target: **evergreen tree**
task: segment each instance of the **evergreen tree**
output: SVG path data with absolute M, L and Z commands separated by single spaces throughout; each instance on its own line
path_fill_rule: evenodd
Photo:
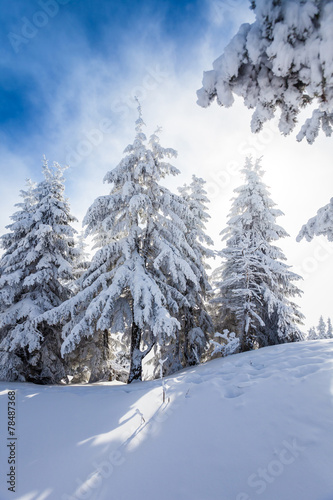
M 179 189 L 181 196 L 187 203 L 192 214 L 192 218 L 188 220 L 187 229 L 187 240 L 195 254 L 195 265 L 191 267 L 197 274 L 197 278 L 200 285 L 199 290 L 190 282 L 186 295 L 188 303 L 184 308 L 182 312 L 181 331 L 181 336 L 180 343 L 183 349 L 183 366 L 193 365 L 198 363 L 207 345 L 208 335 L 213 333 L 213 325 L 210 316 L 207 311 L 206 304 L 207 293 L 211 290 L 207 273 L 209 266 L 206 260 L 215 256 L 214 252 L 207 247 L 213 245 L 213 241 L 206 233 L 206 224 L 210 217 L 207 212 L 207 203 L 209 202 L 204 186 L 206 181 L 193 175 L 191 184 L 189 186 L 185 185 Z
M 321 127 L 327 137 L 332 135 L 333 115 L 332 111 L 333 97 L 332 59 L 333 5 L 332 0 L 251 0 L 251 6 L 256 17 L 255 23 L 242 25 L 223 53 L 213 64 L 213 70 L 204 72 L 203 88 L 198 91 L 198 104 L 206 108 L 216 97 L 218 104 L 228 107 L 234 103 L 234 94 L 242 97 L 246 106 L 254 111 L 251 127 L 253 132 L 259 132 L 266 121 L 272 119 L 279 108 L 281 112 L 279 123 L 280 131 L 287 136 L 295 126 L 300 110 L 306 106 L 316 104 L 311 118 L 306 121 L 297 137 L 299 141 L 305 137 L 310 144 L 314 141 Z
M 121 335 L 123 344 L 128 344 L 129 371 L 128 382 L 142 378 L 142 362 L 154 346 L 173 345 L 169 370 L 173 370 L 178 364 L 176 349 L 179 325 L 178 314 L 189 304 L 185 294 L 189 286 L 199 289 L 196 255 L 186 239 L 186 228 L 194 219 L 185 201 L 161 185 L 159 181 L 169 175 L 178 175 L 178 170 L 163 159 L 176 156 L 175 150 L 162 148 L 155 133 L 148 143 L 142 129 L 144 125 L 139 105 L 139 118 L 136 122 L 136 134 L 134 142 L 125 149 L 125 156 L 117 166 L 106 174 L 104 180 L 112 185 L 110 195 L 97 198 L 85 216 L 86 234 L 94 237 L 95 247 L 99 249 L 93 258 L 90 267 L 82 277 L 80 290 L 75 297 L 48 313 L 41 318 L 55 325 L 61 320 L 65 321 L 63 333 L 65 339 L 62 348 L 63 355 L 74 351 L 82 341 L 97 347 L 96 356 L 100 345 L 104 348 L 105 371 L 110 370 L 111 361 L 110 346 L 110 336 Z
M 6 338 L 21 320 L 21 316 L 19 308 L 14 308 L 15 298 L 15 289 L 22 273 L 20 269 L 23 258 L 24 248 L 22 244 L 32 224 L 32 207 L 36 203 L 35 192 L 36 185 L 29 178 L 26 182 L 26 190 L 21 190 L 20 195 L 23 201 L 15 205 L 19 210 L 11 216 L 13 223 L 5 228 L 12 231 L 1 236 L 1 247 L 5 250 L 0 262 L 1 275 L 0 280 L 0 380 L 25 380 L 23 373 L 24 367 L 22 359 L 13 352 L 9 352 L 5 347 Z
M 333 332 L 332 323 L 330 318 L 328 318 L 327 325 L 326 324 L 323 318 L 323 316 L 320 316 L 318 325 L 315 327 L 310 328 L 307 338 L 308 340 L 327 339 L 333 338 Z
M 311 327 L 308 332 L 307 339 L 308 340 L 317 340 L 319 338 L 317 333 L 316 329 L 317 328 Z
M 320 316 L 319 322 L 317 328 L 317 338 L 322 339 L 326 338 L 326 326 L 325 322 L 323 318 L 323 316 Z
M 226 248 L 220 253 L 225 262 L 217 273 L 221 279 L 216 285 L 214 301 L 215 307 L 219 305 L 220 321 L 222 328 L 236 333 L 240 338 L 240 347 L 243 351 L 257 347 L 301 340 L 303 337 L 297 325 L 301 323 L 303 316 L 296 305 L 290 299 L 302 293 L 293 282 L 302 278 L 292 272 L 285 262 L 286 258 L 281 250 L 273 244 L 276 240 L 287 236 L 286 230 L 276 224 L 276 218 L 282 215 L 281 211 L 276 209 L 262 180 L 263 173 L 258 160 L 253 166 L 251 159 L 247 159 L 243 172 L 247 183 L 234 191 L 238 194 L 234 199 L 227 228 L 221 232 L 226 243 Z
M 44 323 L 37 330 L 34 323 L 35 318 L 46 311 L 58 306 L 71 295 L 65 283 L 72 279 L 71 268 L 75 252 L 73 236 L 75 231 L 70 225 L 75 219 L 70 213 L 68 202 L 63 198 L 64 186 L 63 169 L 56 162 L 51 168 L 45 159 L 43 169 L 44 180 L 36 188 L 30 183 L 27 191 L 20 192 L 24 202 L 18 205 L 20 210 L 12 216 L 13 223 L 6 228 L 11 231 L 0 239 L 5 251 L 1 259 L 0 298 L 0 336 L 2 340 L 0 348 L 1 368 L 0 378 L 8 380 L 29 380 L 42 383 L 59 381 L 66 373 L 60 354 L 61 337 L 60 332 Z

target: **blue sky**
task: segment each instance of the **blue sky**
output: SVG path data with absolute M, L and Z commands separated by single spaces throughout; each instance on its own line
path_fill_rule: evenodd
M 76 93 L 72 94 L 66 103 L 66 111 L 58 121 L 53 115 L 58 98 L 71 84 L 78 68 L 91 65 L 95 62 L 105 63 L 109 70 L 104 76 L 105 93 L 109 88 L 110 94 L 126 77 L 140 81 L 142 77 L 142 56 L 138 65 L 135 59 L 135 52 L 146 53 L 146 62 L 150 64 L 151 59 L 155 57 L 163 59 L 166 51 L 173 54 L 172 62 L 176 73 L 184 69 L 184 61 L 190 63 L 200 42 L 208 31 L 207 3 L 198 1 L 156 1 L 58 0 L 19 0 L 12 2 L 1 0 L 2 25 L 0 43 L 1 68 L 0 105 L 1 140 L 11 147 L 30 152 L 30 146 L 40 139 L 40 149 L 48 149 L 48 141 L 55 141 L 64 120 L 76 120 L 83 111 L 80 96 L 85 84 L 84 79 L 79 83 Z M 201 71 L 198 67 L 198 84 Z M 129 52 L 134 54 L 129 59 Z
M 222 247 L 219 232 L 225 227 L 233 190 L 242 183 L 241 171 L 246 155 L 261 156 L 272 198 L 286 215 L 278 221 L 289 233 L 291 237 L 280 243 L 290 264 L 303 276 L 304 297 L 300 303 L 307 320 L 307 327 L 317 322 L 320 314 L 333 316 L 326 276 L 333 272 L 333 251 L 324 240 L 298 244 L 295 240 L 300 227 L 332 196 L 331 140 L 320 137 L 313 146 L 296 142 L 294 133 L 287 138 L 281 137 L 275 122 L 269 123 L 261 134 L 254 136 L 250 131 L 251 114 L 238 99 L 232 108 L 223 109 L 214 104 L 205 110 L 196 105 L 196 90 L 201 87 L 202 71 L 211 69 L 213 60 L 219 56 L 242 22 L 252 22 L 254 18 L 248 0 L 203 0 L 199 1 L 117 0 L 0 0 L 1 23 L 0 40 L 0 148 L 1 167 L 0 200 L 0 233 L 4 232 L 26 179 L 41 180 L 42 157 L 70 166 L 66 173 L 66 191 L 74 214 L 81 220 L 94 199 L 110 190 L 102 181 L 104 175 L 120 161 L 124 149 L 134 136 L 134 122 L 137 117 L 135 95 L 141 100 L 148 136 L 158 125 L 163 127 L 161 144 L 178 150 L 178 157 L 174 163 L 181 171 L 179 178 L 168 181 L 172 190 L 189 181 L 193 173 L 205 178 L 210 199 L 211 221 L 208 228 L 217 249 Z
M 196 77 L 189 90 L 194 108 L 196 98 L 195 91 L 200 86 L 203 67 L 198 61 L 207 59 L 207 65 L 218 55 L 238 26 L 237 11 L 244 11 L 245 17 L 251 15 L 246 0 L 163 1 L 151 0 L 140 1 L 90 0 L 18 0 L 11 2 L 0 0 L 1 13 L 0 56 L 0 149 L 12 195 L 14 184 L 18 193 L 18 183 L 28 177 L 40 180 L 41 158 L 45 154 L 49 160 L 71 165 L 67 185 L 68 194 L 75 196 L 76 168 L 84 175 L 97 165 L 91 166 L 92 156 L 99 162 L 101 173 L 111 165 L 104 166 L 105 158 L 94 134 L 104 120 L 108 121 L 108 143 L 112 151 L 110 161 L 117 162 L 131 135 L 136 114 L 134 95 L 138 96 L 154 127 L 158 124 L 165 126 L 164 110 L 158 114 L 154 101 L 162 96 L 164 87 L 183 82 L 190 75 Z M 165 94 L 164 103 L 169 110 L 168 98 Z M 93 156 L 88 149 L 93 142 Z M 155 109 L 155 113 L 149 112 L 149 106 Z M 107 144 L 103 136 L 103 148 Z

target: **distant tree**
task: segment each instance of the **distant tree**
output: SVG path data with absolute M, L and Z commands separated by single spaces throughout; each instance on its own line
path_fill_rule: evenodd
M 171 174 L 176 175 L 179 171 L 163 159 L 176 156 L 176 152 L 169 148 L 162 148 L 155 133 L 151 138 L 148 145 L 143 129 L 144 124 L 139 105 L 139 117 L 136 123 L 136 135 L 133 143 L 125 149 L 125 156 L 117 166 L 106 174 L 104 180 L 111 184 L 111 194 L 97 198 L 88 211 L 84 220 L 87 235 L 93 236 L 97 251 L 89 268 L 82 277 L 80 290 L 74 297 L 57 308 L 47 313 L 41 318 L 51 324 L 56 324 L 60 321 L 64 321 L 62 354 L 66 355 L 75 351 L 81 343 L 88 348 L 96 346 L 95 354 L 102 352 L 105 359 L 105 371 L 111 370 L 110 337 L 118 336 L 118 344 L 128 345 L 129 372 L 128 383 L 142 378 L 142 362 L 154 346 L 173 346 L 169 349 L 170 363 L 169 369 L 174 371 L 179 365 L 176 351 L 180 311 L 189 306 L 186 294 L 189 287 L 200 288 L 198 280 L 199 271 L 196 264 L 196 254 L 186 239 L 186 229 L 194 217 L 185 201 L 160 184 L 160 180 Z
M 326 338 L 326 326 L 325 322 L 323 318 L 323 316 L 320 316 L 319 322 L 317 328 L 317 330 L 318 338 L 322 339 Z
M 317 326 L 318 327 L 314 327 L 310 328 L 307 336 L 307 340 L 313 340 L 329 338 L 333 338 L 333 334 L 332 323 L 330 318 L 328 318 L 327 325 L 326 324 L 323 318 L 323 316 L 320 316 L 319 322 Z
M 307 340 L 317 340 L 319 338 L 318 335 L 318 334 L 315 327 L 311 327 L 308 332 L 307 336 Z
M 33 320 L 44 312 L 58 306 L 70 296 L 70 290 L 66 285 L 72 278 L 72 266 L 75 254 L 74 243 L 74 230 L 70 224 L 76 220 L 70 213 L 68 201 L 64 197 L 64 169 L 55 163 L 50 167 L 45 159 L 43 169 L 44 180 L 35 187 L 30 181 L 27 191 L 20 192 L 24 202 L 17 205 L 21 209 L 12 216 L 13 223 L 6 228 L 11 231 L 0 238 L 5 251 L 0 262 L 1 273 L 0 284 L 0 353 L 1 363 L 0 378 L 7 380 L 28 380 L 41 383 L 50 383 L 58 381 L 67 373 L 60 355 L 61 338 L 60 331 L 49 327 L 44 321 L 37 330 Z
M 259 160 L 253 165 L 251 160 L 247 159 L 243 172 L 246 180 L 245 185 L 235 190 L 237 196 L 233 199 L 233 203 L 227 227 L 221 234 L 226 241 L 226 248 L 220 252 L 224 261 L 216 276 L 221 279 L 215 283 L 214 307 L 219 307 L 219 323 L 222 328 L 236 333 L 240 339 L 240 347 L 242 351 L 274 344 L 302 340 L 303 336 L 298 327 L 302 323 L 303 315 L 299 312 L 298 306 L 289 299 L 301 295 L 301 291 L 293 282 L 302 278 L 290 271 L 290 267 L 284 263 L 286 259 L 282 251 L 273 244 L 276 240 L 287 236 L 286 231 L 275 223 L 277 217 L 283 215 L 281 211 L 275 208 L 265 185 L 262 181 L 262 172 Z
M 278 109 L 280 110 L 279 129 L 285 136 L 294 129 L 300 109 L 317 103 L 310 119 L 306 120 L 297 137 L 298 142 L 305 137 L 309 143 L 313 143 L 321 127 L 326 136 L 331 136 L 333 120 L 332 38 L 333 26 L 333 0 L 251 0 L 251 6 L 256 17 L 255 23 L 242 25 L 223 53 L 213 64 L 213 70 L 204 72 L 203 87 L 197 92 L 199 105 L 206 107 L 216 98 L 218 104 L 228 107 L 234 103 L 234 94 L 243 98 L 246 106 L 254 110 L 251 126 L 253 132 L 259 132 L 266 121 L 272 119 Z

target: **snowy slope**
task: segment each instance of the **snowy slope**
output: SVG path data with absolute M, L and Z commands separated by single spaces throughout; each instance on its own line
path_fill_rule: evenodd
M 67 500 L 71 499 L 126 500 L 333 500 L 333 340 L 323 340 L 275 346 L 216 360 L 195 368 L 185 370 L 165 379 L 169 401 L 163 404 L 160 381 L 122 385 L 102 383 L 91 386 L 38 386 L 30 384 L 0 383 L 0 440 L 1 500 Z M 5 478 L 8 468 L 6 442 L 7 437 L 6 418 L 8 390 L 17 389 L 17 492 L 13 493 L 6 490 Z

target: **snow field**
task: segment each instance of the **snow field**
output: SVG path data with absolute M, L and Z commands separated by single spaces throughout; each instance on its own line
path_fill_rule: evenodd
M 166 403 L 162 402 L 161 380 L 127 385 L 108 383 L 77 386 L 43 386 L 19 383 L 0 383 L 1 429 L 5 430 L 6 395 L 8 390 L 17 390 L 17 493 L 8 492 L 2 478 L 0 493 L 1 500 L 86 500 L 169 499 L 186 500 L 331 500 L 333 496 L 333 478 L 331 472 L 333 450 L 333 340 L 322 340 L 274 346 L 215 360 L 198 367 L 186 369 L 165 379 Z M 0 453 L 1 471 L 7 471 L 5 440 L 2 436 Z

